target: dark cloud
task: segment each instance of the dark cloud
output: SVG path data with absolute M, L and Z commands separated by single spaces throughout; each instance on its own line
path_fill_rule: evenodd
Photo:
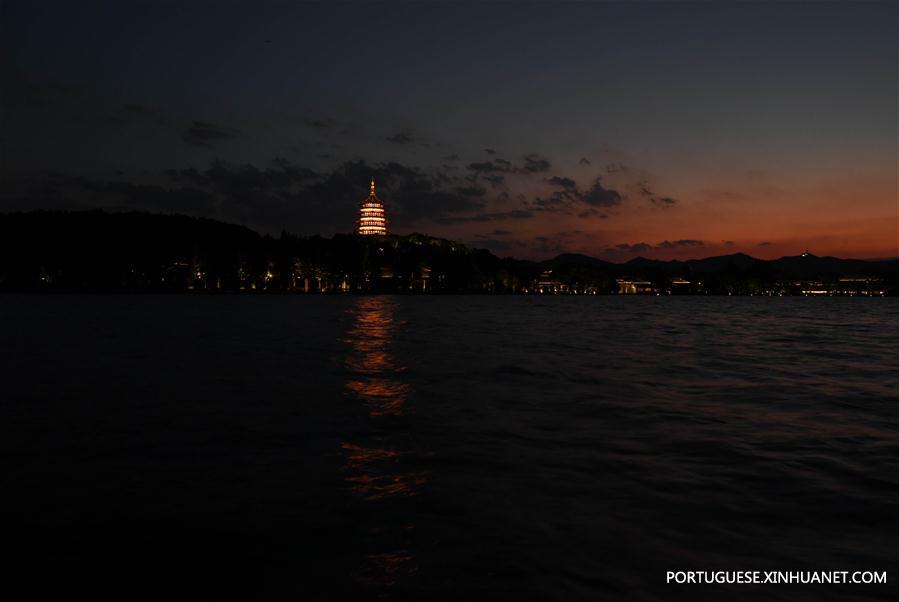
M 571 207 L 574 202 L 568 191 L 562 192 L 554 192 L 548 197 L 538 197 L 533 200 L 532 204 L 535 211 L 546 212 L 555 212 L 559 211 L 568 213 L 572 212 Z
M 611 174 L 620 173 L 630 171 L 630 168 L 619 162 L 617 163 L 610 163 L 605 166 L 606 173 Z
M 36 204 L 41 207 L 61 210 L 94 209 L 99 208 L 115 210 L 140 210 L 158 212 L 172 212 L 198 216 L 215 216 L 217 211 L 217 200 L 214 194 L 195 186 L 168 186 L 157 184 L 141 184 L 118 180 L 102 180 L 56 173 L 51 173 L 43 175 L 43 184 L 38 186 L 30 185 L 26 195 L 11 199 L 8 189 L 1 194 L 0 205 L 17 210 L 33 208 Z M 123 175 L 120 170 L 116 175 Z
M 304 167 L 297 166 L 282 158 L 277 158 L 272 161 L 274 167 L 262 170 L 250 164 L 236 165 L 219 160 L 213 161 L 209 168 L 202 172 L 193 168 L 181 170 L 169 170 L 165 172 L 172 181 L 206 187 L 230 195 L 247 193 L 251 191 L 283 189 L 318 178 L 320 174 Z
M 650 202 L 657 207 L 668 208 L 677 204 L 677 200 L 669 196 L 659 197 L 653 191 L 649 189 L 648 184 L 644 183 L 638 184 L 639 193 L 644 196 L 649 198 Z
M 766 241 L 758 244 L 757 247 L 764 247 L 771 246 L 774 244 L 771 242 Z
M 726 246 L 732 246 L 735 244 L 734 241 L 729 240 L 725 240 L 721 242 Z
M 450 188 L 443 187 L 454 180 L 441 173 L 426 173 L 417 168 L 394 162 L 370 164 L 360 160 L 344 163 L 302 192 L 299 197 L 322 210 L 322 219 L 336 215 L 342 220 L 337 225 L 346 223 L 346 215 L 355 219 L 355 210 L 358 203 L 367 193 L 369 177 L 375 178 L 378 193 L 385 202 L 392 223 L 401 226 L 427 219 L 433 220 L 462 213 L 469 213 L 484 210 L 487 201 L 483 189 L 474 186 Z
M 367 196 L 369 178 L 375 177 L 378 194 L 385 202 L 394 229 L 422 228 L 427 221 L 441 224 L 494 223 L 498 225 L 531 218 L 543 212 L 559 212 L 582 218 L 607 219 L 609 212 L 626 198 L 597 176 L 582 188 L 575 179 L 563 175 L 537 174 L 550 168 L 551 161 L 533 152 L 514 162 L 499 157 L 468 164 L 465 171 L 453 173 L 452 166 L 426 168 L 395 162 L 346 161 L 326 168 L 315 157 L 330 159 L 341 153 L 314 153 L 315 145 L 308 150 L 311 167 L 279 156 L 267 164 L 231 163 L 219 159 L 203 166 L 167 170 L 161 182 L 126 185 L 92 182 L 83 187 L 100 206 L 117 205 L 153 210 L 176 211 L 181 201 L 186 212 L 243 224 L 265 232 L 279 232 L 282 228 L 302 234 L 346 232 L 353 228 L 359 202 Z M 196 121 L 185 136 L 204 146 L 239 136 L 239 131 L 207 122 Z M 528 198 L 521 194 L 512 195 L 507 182 L 518 177 L 553 187 L 546 198 Z M 152 111 L 140 104 L 124 110 L 137 115 Z M 153 175 L 128 172 L 134 179 L 153 180 Z M 419 142 L 410 131 L 404 131 L 405 138 Z M 492 238 L 501 238 L 507 234 L 494 233 Z
M 589 205 L 596 207 L 610 207 L 621 203 L 622 197 L 616 190 L 604 188 L 598 176 L 591 187 L 586 193 L 582 195 L 582 200 Z
M 363 161 L 344 162 L 328 172 L 319 172 L 277 157 L 267 166 L 213 161 L 206 169 L 189 168 L 168 170 L 162 173 L 168 183 L 139 184 L 117 181 L 110 182 L 57 175 L 46 179 L 45 187 L 52 192 L 52 205 L 62 208 L 98 207 L 180 212 L 244 224 L 268 232 L 278 232 L 284 229 L 307 234 L 351 231 L 356 218 L 358 203 L 367 196 L 369 179 L 375 177 L 378 192 L 387 206 L 392 224 L 400 228 L 426 220 L 437 220 L 464 215 L 466 221 L 488 221 L 500 217 L 482 216 L 489 202 L 487 188 L 474 184 L 459 186 L 457 180 L 441 172 L 429 173 L 414 167 L 393 162 L 370 164 Z M 4 201 L 14 200 L 17 207 L 30 203 L 17 192 L 15 198 L 5 193 Z M 41 192 L 41 206 L 48 206 L 48 195 Z M 38 197 L 32 192 L 32 206 Z
M 444 158 L 445 161 L 458 161 L 460 158 L 458 154 L 453 153 L 445 157 Z
M 644 252 L 652 249 L 652 246 L 644 242 L 640 242 L 642 243 L 630 244 L 623 243 L 615 245 L 615 248 L 623 251 L 634 252 Z
M 100 200 L 102 205 L 114 204 L 124 207 L 129 207 L 166 212 L 174 212 L 197 216 L 207 216 L 216 214 L 217 205 L 216 196 L 201 189 L 188 187 L 168 188 L 156 185 L 141 185 L 118 181 L 102 182 L 83 181 L 82 185 L 87 191 Z
M 562 188 L 543 198 L 539 197 L 534 200 L 533 205 L 537 211 L 563 212 L 581 217 L 590 217 L 599 213 L 590 209 L 613 207 L 621 203 L 623 199 L 622 195 L 615 190 L 605 188 L 602 184 L 600 176 L 595 178 L 590 188 L 585 191 L 580 189 L 572 178 L 554 176 L 546 180 L 551 184 Z M 582 208 L 585 204 L 590 206 L 586 209 Z
M 579 161 L 579 165 L 587 165 L 587 166 L 591 165 L 591 163 L 586 157 L 582 157 Z
M 493 149 L 489 148 L 487 148 L 483 150 L 488 154 L 492 155 L 496 155 L 497 151 Z
M 655 250 L 668 250 L 680 248 L 690 248 L 705 247 L 704 241 L 696 239 L 680 239 L 672 241 L 666 240 L 654 245 L 645 242 L 641 242 L 632 244 L 626 243 L 622 243 L 606 248 L 603 252 L 607 257 L 619 258 L 631 255 L 644 253 Z
M 501 158 L 496 158 L 491 161 L 477 162 L 468 164 L 469 170 L 478 173 L 505 173 L 528 174 L 544 172 L 550 169 L 551 163 L 546 159 L 536 154 L 532 153 L 523 157 L 523 163 L 517 166 L 505 159 Z
M 548 171 L 551 166 L 550 162 L 545 158 L 539 155 L 533 153 L 524 157 L 524 162 L 523 171 L 527 173 L 538 173 Z
M 670 241 L 666 240 L 656 245 L 656 248 L 663 249 L 668 249 L 682 247 L 700 247 L 704 246 L 704 241 L 693 239 L 679 239 L 681 240 Z
M 458 178 L 447 173 L 447 171 L 436 171 L 431 174 L 431 176 L 435 184 L 439 186 L 447 186 L 452 185 L 458 182 Z
M 385 140 L 389 141 L 394 143 L 403 145 L 412 143 L 416 141 L 416 139 L 412 132 L 408 130 L 402 130 L 391 136 L 386 137 Z
M 562 187 L 563 189 L 571 191 L 576 190 L 577 186 L 575 181 L 573 179 L 565 177 L 554 176 L 546 180 L 550 183 Z
M 597 217 L 601 219 L 608 219 L 608 214 L 602 212 L 593 207 L 590 207 L 576 214 L 578 217 L 584 219 L 593 217 Z
M 471 163 L 467 166 L 471 171 L 481 173 L 487 173 L 496 172 L 507 171 L 507 170 L 493 162 L 488 161 L 486 162 L 479 162 Z
M 515 219 L 528 219 L 533 217 L 533 212 L 525 210 L 512 210 L 503 212 L 489 212 L 466 216 L 455 216 L 440 218 L 434 221 L 443 224 L 448 224 L 468 222 L 485 222 Z
M 199 121 L 194 121 L 182 135 L 182 140 L 187 143 L 195 146 L 210 147 L 212 143 L 229 139 L 233 139 L 239 135 L 239 131 L 235 129 L 219 126 L 211 123 Z
M 487 191 L 483 188 L 478 186 L 469 186 L 463 187 L 456 188 L 456 192 L 457 192 L 461 195 L 471 197 L 481 197 L 485 196 Z
M 622 243 L 609 247 L 605 248 L 602 253 L 607 259 L 620 259 L 632 255 L 636 255 L 650 251 L 653 247 L 649 244 L 644 242 L 634 243 L 635 244 Z
M 505 182 L 505 176 L 501 174 L 487 174 L 482 176 L 482 178 L 489 183 L 492 187 L 496 188 L 502 186 Z

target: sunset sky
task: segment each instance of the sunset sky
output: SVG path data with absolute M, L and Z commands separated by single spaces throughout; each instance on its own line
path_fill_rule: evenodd
M 802 253 L 868 258 L 899 256 L 899 209 L 897 205 L 897 92 L 899 15 L 896 2 L 776 2 L 482 3 L 68 2 L 2 1 L 0 14 L 0 211 L 97 207 L 183 213 L 241 223 L 263 232 L 331 235 L 350 231 L 373 174 L 395 233 L 424 232 L 516 257 L 547 258 L 562 252 L 580 252 L 618 262 L 634 257 L 683 258 L 742 252 L 764 259 Z

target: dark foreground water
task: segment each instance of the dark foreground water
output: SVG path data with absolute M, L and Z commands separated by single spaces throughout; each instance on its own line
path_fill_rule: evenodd
M 115 598 L 465 600 L 794 600 L 899 599 L 899 303 L 895 299 L 523 297 L 0 296 L 0 370 L 2 374 L 3 512 L 4 588 L 25 584 L 34 598 L 51 592 L 69 599 Z M 888 570 L 888 585 L 680 586 L 665 584 L 666 570 Z

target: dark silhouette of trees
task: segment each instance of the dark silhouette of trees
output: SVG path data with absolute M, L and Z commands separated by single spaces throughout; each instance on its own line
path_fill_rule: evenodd
M 405 236 L 366 236 L 339 234 L 327 239 L 320 236 L 297 236 L 285 231 L 277 237 L 263 236 L 247 228 L 208 219 L 142 213 L 70 212 L 39 212 L 0 214 L 0 291 L 183 291 L 236 292 L 506 293 L 535 292 L 538 281 L 552 284 L 543 288 L 557 292 L 611 294 L 620 292 L 619 280 L 643 282 L 639 290 L 656 294 L 792 294 L 811 286 L 858 291 L 885 290 L 896 294 L 899 260 L 872 262 L 806 255 L 762 262 L 742 254 L 687 261 L 634 260 L 625 264 L 614 264 L 583 255 L 565 254 L 544 262 L 499 258 L 488 251 L 469 248 L 456 242 L 416 233 Z M 860 276 L 847 281 L 845 274 Z

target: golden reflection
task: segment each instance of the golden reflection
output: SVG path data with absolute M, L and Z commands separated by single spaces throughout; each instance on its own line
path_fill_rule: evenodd
M 401 415 L 411 387 L 396 376 L 406 368 L 397 364 L 390 350 L 395 329 L 394 312 L 394 301 L 384 297 L 360 297 L 353 309 L 354 320 L 345 340 L 352 346 L 346 360 L 351 376 L 345 386 L 347 390 L 366 403 L 372 416 Z
M 344 362 L 349 375 L 344 388 L 350 397 L 364 402 L 373 423 L 387 423 L 380 436 L 368 438 L 366 445 L 344 441 L 340 444 L 344 460 L 344 479 L 359 502 L 370 508 L 363 514 L 371 519 L 366 530 L 370 549 L 351 576 L 359 583 L 375 589 L 389 587 L 418 571 L 410 539 L 415 525 L 395 522 L 394 504 L 418 494 L 426 481 L 427 473 L 410 468 L 407 457 L 416 453 L 404 449 L 408 446 L 404 437 L 398 439 L 390 436 L 390 428 L 403 413 L 412 387 L 402 378 L 405 367 L 398 363 L 391 349 L 397 330 L 394 301 L 385 297 L 359 297 L 351 310 L 353 319 L 344 340 L 350 347 Z
M 368 448 L 346 442 L 340 445 L 344 453 L 347 468 L 353 471 L 344 478 L 350 484 L 354 494 L 366 500 L 371 501 L 416 495 L 420 487 L 427 480 L 424 472 L 401 471 L 403 453 L 394 449 Z
M 414 558 L 403 549 L 397 552 L 368 555 L 363 565 L 353 576 L 356 580 L 366 585 L 388 587 L 394 585 L 402 575 L 414 572 L 408 565 Z
M 390 450 L 366 448 L 346 442 L 342 442 L 341 447 L 345 454 L 347 466 L 351 468 L 363 468 L 367 465 L 373 462 L 384 460 L 397 459 L 401 454 L 395 450 Z

